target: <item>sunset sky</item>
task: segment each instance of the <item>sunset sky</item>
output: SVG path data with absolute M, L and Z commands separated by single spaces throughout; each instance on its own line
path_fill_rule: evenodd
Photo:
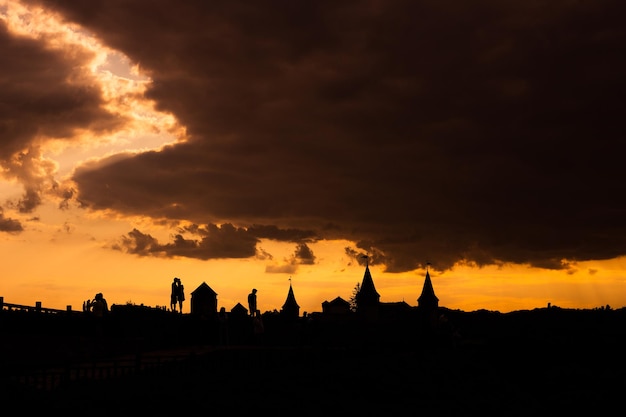
M 626 307 L 626 105 L 625 2 L 605 0 L 504 1 L 500 0 L 273 1 L 75 0 L 0 0 L 0 294 L 6 303 L 80 309 L 83 302 L 101 291 L 110 304 L 168 305 L 172 278 L 180 277 L 187 293 L 186 313 L 192 291 L 205 281 L 218 295 L 218 306 L 230 309 L 256 287 L 260 311 L 281 310 L 291 282 L 301 312 L 321 311 L 321 303 L 339 296 L 348 300 L 364 272 L 363 255 L 368 255 L 371 272 L 382 302 L 403 301 L 416 306 L 428 264 L 439 306 L 470 311 L 481 309 L 508 311 L 555 305 L 568 308 Z

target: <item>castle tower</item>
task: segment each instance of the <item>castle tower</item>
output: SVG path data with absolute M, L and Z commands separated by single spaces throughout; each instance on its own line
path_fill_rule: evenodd
M 421 294 L 417 300 L 418 304 L 418 309 L 422 311 L 430 312 L 438 308 L 438 299 L 435 294 L 429 273 L 428 268 L 426 271 L 426 275 Z
M 379 302 L 380 296 L 377 292 L 370 272 L 368 263 L 366 263 L 366 267 L 362 283 L 359 292 L 356 296 L 356 312 L 367 319 L 377 319 L 379 314 Z
M 291 283 L 291 279 L 290 277 L 289 291 L 285 302 L 281 310 L 281 315 L 287 318 L 299 318 L 299 310 L 300 306 L 297 304 Z

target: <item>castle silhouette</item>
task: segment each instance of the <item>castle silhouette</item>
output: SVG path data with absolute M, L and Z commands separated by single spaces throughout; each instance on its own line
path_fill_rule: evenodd
M 354 312 L 350 302 L 340 297 L 322 302 L 322 314 L 335 317 L 353 313 L 368 321 L 374 321 L 387 317 L 400 314 L 415 309 L 424 315 L 434 314 L 439 306 L 439 300 L 435 293 L 430 275 L 427 268 L 421 294 L 417 299 L 417 307 L 412 307 L 405 302 L 380 302 L 380 295 L 377 291 L 368 264 L 366 264 L 364 274 L 358 291 L 355 295 Z M 190 315 L 212 318 L 217 317 L 218 307 L 217 294 L 206 282 L 202 282 L 191 294 Z M 279 312 L 282 317 L 289 319 L 297 319 L 300 315 L 300 307 L 297 302 L 292 284 L 290 279 L 287 297 Z M 231 309 L 230 314 L 245 314 L 249 312 L 240 302 Z

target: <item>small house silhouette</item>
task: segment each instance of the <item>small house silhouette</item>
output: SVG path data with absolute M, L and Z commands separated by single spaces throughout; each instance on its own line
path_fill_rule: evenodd
M 322 310 L 323 314 L 334 315 L 342 315 L 350 313 L 350 303 L 342 298 L 341 297 L 337 297 L 330 301 L 324 301 L 322 304 Z
M 231 310 L 231 315 L 234 317 L 247 317 L 248 315 L 248 309 L 244 307 L 241 303 L 238 302 Z
M 207 318 L 215 317 L 217 314 L 217 293 L 213 290 L 203 281 L 191 294 L 191 314 Z

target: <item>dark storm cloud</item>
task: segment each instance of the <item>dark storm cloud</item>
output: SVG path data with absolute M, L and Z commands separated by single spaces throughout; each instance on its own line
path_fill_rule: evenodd
M 243 228 L 269 224 L 284 230 L 312 230 L 316 238 L 344 238 L 357 242 L 353 252 L 377 253 L 376 261 L 393 271 L 405 271 L 430 263 L 443 270 L 460 260 L 481 265 L 515 262 L 560 269 L 568 268 L 566 260 L 608 259 L 626 253 L 626 188 L 623 181 L 624 127 L 625 7 L 622 1 L 425 1 L 347 2 L 133 1 L 74 2 L 58 0 L 42 3 L 54 7 L 136 61 L 154 79 L 148 93 L 160 109 L 171 112 L 188 128 L 189 142 L 158 151 L 103 161 L 76 171 L 79 197 L 89 207 L 204 223 L 231 223 Z
M 281 229 L 275 226 L 251 225 L 253 226 L 248 227 L 248 231 L 253 235 L 259 238 L 272 239 L 272 240 L 296 242 L 313 241 L 317 240 L 317 236 L 315 232 L 310 230 L 288 229 Z
M 20 221 L 16 220 L 17 219 L 8 218 L 4 216 L 4 210 L 0 207 L 0 232 L 19 233 L 23 231 L 23 227 Z
M 68 190 L 62 190 L 54 179 L 55 166 L 42 158 L 40 146 L 43 141 L 53 139 L 72 140 L 79 129 L 100 133 L 110 130 L 120 125 L 123 119 L 104 110 L 100 89 L 84 68 L 91 55 L 81 48 L 75 47 L 60 51 L 46 45 L 45 37 L 39 40 L 27 39 L 10 34 L 4 22 L 0 19 L 0 54 L 3 58 L 0 67 L 0 165 L 4 177 L 18 180 L 24 187 L 24 195 L 16 205 L 21 212 L 31 212 L 42 202 L 41 193 L 50 192 L 63 196 Z
M 245 229 L 235 227 L 231 224 L 224 224 L 220 226 L 210 224 L 205 227 L 195 227 L 185 230 L 201 237 L 193 239 L 185 238 L 183 234 L 176 234 L 171 243 L 161 243 L 155 238 L 136 229 L 123 236 L 120 242 L 114 246 L 114 249 L 141 256 L 183 257 L 205 259 L 246 258 L 255 256 L 258 240 Z
M 310 265 L 315 263 L 316 258 L 312 250 L 302 240 L 309 240 L 311 232 L 292 230 L 283 230 L 270 226 L 266 227 L 257 225 L 248 228 L 236 227 L 229 223 L 220 225 L 210 224 L 203 226 L 195 224 L 179 228 L 179 233 L 175 234 L 169 243 L 162 243 L 152 236 L 135 229 L 121 238 L 120 242 L 113 245 L 114 249 L 141 256 L 182 257 L 205 259 L 234 258 L 245 258 L 255 256 L 260 259 L 273 259 L 272 255 L 257 246 L 262 238 L 283 241 L 298 242 L 294 253 L 288 263 L 293 265 L 304 264 Z M 191 238 L 185 237 L 191 235 Z
M 265 272 L 269 273 L 292 274 L 297 273 L 300 265 L 314 265 L 317 259 L 314 253 L 306 243 L 298 243 L 296 246 L 294 251 L 290 257 L 284 259 L 282 263 L 275 264 L 270 264 L 266 266 Z
M 303 243 L 299 243 L 296 247 L 293 257 L 301 264 L 306 265 L 311 265 L 315 264 L 316 258 L 313 251 L 309 248 L 307 244 Z

